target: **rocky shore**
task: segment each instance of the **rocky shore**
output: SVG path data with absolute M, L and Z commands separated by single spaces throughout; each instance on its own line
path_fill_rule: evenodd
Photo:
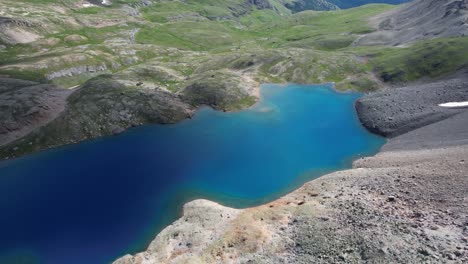
M 221 111 L 233 111 L 245 108 L 254 104 L 259 96 L 259 84 L 251 78 L 248 73 L 233 71 L 208 71 L 200 77 L 187 80 L 184 89 L 177 93 L 162 88 L 146 87 L 144 82 L 133 80 L 126 80 L 127 76 L 113 75 L 101 75 L 90 80 L 80 87 L 75 89 L 63 89 L 51 84 L 44 84 L 8 78 L 0 78 L 0 111 L 0 117 L 4 117 L 0 121 L 0 160 L 13 158 L 33 152 L 64 145 L 76 143 L 91 139 L 120 133 L 132 127 L 153 123 L 162 124 L 171 124 L 190 117 L 197 108 L 203 105 L 207 105 Z
M 440 121 L 465 111 L 465 109 L 455 109 L 442 107 L 438 105 L 449 102 L 457 102 L 468 101 L 468 70 L 462 70 L 462 71 L 435 81 L 427 81 L 395 88 L 391 87 L 375 93 L 370 94 L 361 99 L 357 102 L 356 107 L 360 120 L 367 129 L 374 133 L 387 137 L 394 137 L 426 125 Z
M 157 235 L 146 251 L 135 255 L 127 255 L 115 261 L 114 264 L 155 263 L 467 263 L 468 256 L 468 109 L 460 109 L 447 113 L 437 107 L 436 95 L 447 93 L 447 97 L 439 101 L 457 99 L 451 92 L 467 91 L 467 83 L 455 81 L 454 87 L 451 81 L 419 86 L 413 86 L 397 89 L 394 94 L 387 91 L 365 96 L 358 104 L 360 119 L 376 122 L 381 131 L 393 131 L 385 135 L 394 135 L 376 156 L 355 161 L 352 169 L 326 175 L 277 200 L 258 207 L 243 209 L 231 209 L 206 200 L 196 200 L 185 205 L 182 217 Z M 382 99 L 386 101 L 398 98 L 404 98 L 401 102 L 389 105 L 390 111 L 377 111 L 368 105 L 377 106 Z M 440 110 L 438 117 L 421 122 L 421 117 L 426 112 L 432 113 L 432 109 Z M 422 94 L 414 97 L 405 95 L 418 92 Z M 447 88 L 436 92 L 441 85 Z M 394 120 L 395 112 L 401 113 Z

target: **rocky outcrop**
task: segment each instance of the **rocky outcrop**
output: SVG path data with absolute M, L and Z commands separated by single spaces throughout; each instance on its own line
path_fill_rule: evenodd
M 388 137 L 394 137 L 415 129 L 450 117 L 465 110 L 440 107 L 439 104 L 450 102 L 468 101 L 468 76 L 463 70 L 458 76 L 433 82 L 410 85 L 398 88 L 391 88 L 365 96 L 357 101 L 356 108 L 360 119 L 364 126 L 371 131 L 377 134 Z
M 210 241 L 217 240 L 222 238 L 222 232 L 219 230 L 225 230 L 238 217 L 242 210 L 234 209 L 225 207 L 213 202 L 205 200 L 197 200 L 184 205 L 184 220 L 176 222 L 172 228 L 163 230 L 159 235 L 162 239 L 155 240 L 150 244 L 149 249 L 154 249 L 158 250 L 165 247 L 169 250 L 161 250 L 158 255 L 153 258 L 151 263 L 165 263 L 167 259 L 170 259 L 173 252 L 187 252 L 192 249 L 201 253 L 200 249 L 209 246 Z M 145 256 L 136 256 L 126 255 L 116 263 L 123 264 L 128 264 L 137 262 L 144 263 Z M 203 260 L 198 257 L 187 257 L 187 263 L 198 263 Z M 179 235 L 185 239 L 179 240 Z
M 38 26 L 30 21 L 19 19 L 4 17 L 0 17 L 0 41 L 11 45 L 21 43 L 28 43 L 33 42 L 39 39 L 41 37 L 35 32 L 34 28 Z
M 333 3 L 329 1 L 323 0 L 296 0 L 285 4 L 286 7 L 294 12 L 298 12 L 308 10 L 336 10 L 340 9 L 338 6 Z
M 114 80 L 112 76 L 102 76 L 92 79 L 67 98 L 67 108 L 56 118 L 45 126 L 35 130 L 26 136 L 3 147 L 0 151 L 0 158 L 12 158 L 27 153 L 67 144 L 79 142 L 88 139 L 119 133 L 131 127 L 147 123 L 157 123 L 161 124 L 172 123 L 182 120 L 191 116 L 193 107 L 185 103 L 175 94 L 155 89 L 137 89 L 133 87 L 128 87 Z
M 416 0 L 399 8 L 373 18 L 371 22 L 378 30 L 359 39 L 356 43 L 362 45 L 374 45 L 378 44 L 391 45 L 400 45 L 424 39 L 430 39 L 438 37 L 445 37 L 468 36 L 468 0 Z
M 259 85 L 253 78 L 249 69 L 239 70 L 207 70 L 200 72 L 189 78 L 182 76 L 176 71 L 162 66 L 155 62 L 153 64 L 147 64 L 111 75 L 101 75 L 90 80 L 81 87 L 73 92 L 66 101 L 62 98 L 61 105 L 63 109 L 66 103 L 67 109 L 58 116 L 54 115 L 47 119 L 42 119 L 41 127 L 32 126 L 29 134 L 21 134 L 22 138 L 16 137 L 12 138 L 0 148 L 0 159 L 17 157 L 24 154 L 49 148 L 83 141 L 89 139 L 120 133 L 131 127 L 152 123 L 162 124 L 173 123 L 191 117 L 195 109 L 203 105 L 209 106 L 222 111 L 233 111 L 243 109 L 254 104 L 259 96 Z M 11 101 L 8 93 L 0 94 L 0 107 L 9 107 L 13 105 L 18 108 L 37 104 L 37 98 L 28 94 L 38 94 L 47 98 L 48 94 L 37 87 L 48 87 L 53 85 L 44 84 L 31 87 L 26 96 L 18 96 L 19 100 Z M 49 79 L 64 77 L 87 73 L 101 73 L 106 69 L 104 64 L 101 68 L 82 66 L 63 70 L 48 76 Z M 170 87 L 170 84 L 180 82 L 181 88 Z M 30 108 L 16 112 L 21 117 Z M 58 89 L 64 93 L 70 94 L 71 90 Z M 27 127 L 21 123 L 17 123 L 15 127 Z M 5 127 L 12 129 L 12 125 L 5 123 Z M 3 104 L 3 98 L 8 102 Z M 175 89 L 180 89 L 176 94 Z M 13 93 L 19 93 L 16 89 Z
M 234 71 L 222 70 L 224 71 L 208 71 L 196 76 L 190 80 L 185 84 L 186 86 L 181 92 L 182 99 L 194 106 L 207 105 L 212 107 L 217 110 L 226 111 L 239 110 L 250 106 L 255 103 L 259 95 L 259 84 L 247 75 Z
M 247 0 L 247 1 L 249 4 L 254 6 L 259 9 L 271 9 L 272 7 L 271 3 L 267 0 Z
M 64 69 L 47 74 L 46 77 L 47 80 L 51 80 L 62 77 L 69 77 L 84 74 L 90 73 L 91 74 L 102 73 L 107 71 L 107 67 L 104 63 L 100 65 L 83 65 L 70 68 Z
M 65 109 L 66 99 L 70 94 L 72 90 L 65 90 L 50 84 L 42 84 L 34 82 L 7 78 L 0 78 L 0 146 L 7 144 L 24 136 L 34 130 L 46 124 L 54 119 Z

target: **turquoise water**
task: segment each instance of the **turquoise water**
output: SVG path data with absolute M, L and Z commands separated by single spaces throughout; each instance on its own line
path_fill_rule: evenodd
M 155 234 L 178 217 L 183 203 L 198 198 L 208 198 L 229 206 L 244 207 L 260 204 L 276 198 L 298 187 L 306 181 L 332 171 L 350 167 L 352 160 L 360 156 L 373 155 L 385 141 L 367 132 L 359 123 L 353 105 L 360 93 L 336 93 L 327 85 L 305 86 L 295 85 L 281 86 L 265 84 L 262 88 L 262 101 L 250 109 L 234 113 L 218 112 L 208 108 L 201 108 L 193 118 L 174 125 L 151 125 L 132 129 L 123 134 L 51 150 L 0 163 L 0 263 L 22 260 L 26 263 L 77 264 L 107 263 L 125 253 L 143 250 Z

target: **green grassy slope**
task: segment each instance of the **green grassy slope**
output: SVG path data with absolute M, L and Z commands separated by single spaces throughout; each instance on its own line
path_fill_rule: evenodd
M 36 31 L 44 37 L 33 44 L 6 45 L 5 49 L 0 49 L 0 74 L 26 79 L 41 80 L 50 73 L 80 65 L 90 66 L 105 65 L 107 69 L 104 73 L 115 73 L 139 68 L 158 60 L 159 66 L 175 72 L 184 78 L 195 78 L 205 70 L 220 69 L 239 71 L 250 70 L 257 81 L 282 82 L 336 82 L 341 89 L 371 90 L 376 87 L 372 72 L 385 82 L 402 82 L 415 80 L 425 76 L 435 77 L 468 65 L 466 38 L 456 38 L 425 41 L 406 48 L 378 47 L 356 47 L 352 45 L 357 38 L 374 30 L 367 22 L 370 17 L 392 9 L 394 5 L 374 4 L 351 9 L 326 12 L 307 11 L 294 14 L 278 1 L 266 0 L 259 5 L 252 5 L 240 0 L 166 1 L 156 2 L 152 5 L 138 8 L 139 16 L 129 16 L 124 6 L 138 7 L 138 1 L 115 1 L 111 7 L 98 6 L 85 8 L 76 5 L 76 1 L 63 0 L 54 6 L 64 9 L 64 13 L 57 13 L 48 0 L 6 1 L 8 5 L 7 14 L 16 15 L 32 5 L 38 7 L 29 14 L 31 21 L 37 21 L 39 16 L 44 29 Z M 100 73 L 53 79 L 55 83 L 68 87 L 80 84 Z M 173 91 L 180 91 L 186 83 L 180 79 L 163 79 L 153 82 Z M 80 40 L 68 40 L 75 35 L 82 36 Z
M 417 80 L 423 77 L 437 77 L 460 69 L 468 66 L 468 38 L 465 37 L 461 38 L 446 38 L 423 41 L 406 48 L 385 48 L 378 50 L 374 53 L 369 54 L 373 66 L 376 72 L 381 79 L 386 82 L 404 82 Z

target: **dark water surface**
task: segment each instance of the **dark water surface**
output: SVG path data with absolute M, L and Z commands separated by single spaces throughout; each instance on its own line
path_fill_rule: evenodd
M 325 173 L 350 167 L 352 159 L 377 152 L 385 140 L 367 132 L 360 124 L 352 104 L 360 95 L 356 93 L 337 93 L 325 85 L 308 86 L 292 85 L 285 86 L 263 85 L 262 90 L 262 101 L 252 108 L 238 113 L 224 113 L 203 107 L 193 118 L 174 125 L 150 125 L 132 129 L 118 136 L 105 138 L 43 152 L 10 161 L 0 162 L 0 263 L 13 262 L 59 264 L 95 264 L 107 263 L 126 253 L 143 250 L 155 234 L 178 217 L 183 203 L 196 198 L 208 198 L 229 206 L 244 207 L 260 204 L 276 198 Z

